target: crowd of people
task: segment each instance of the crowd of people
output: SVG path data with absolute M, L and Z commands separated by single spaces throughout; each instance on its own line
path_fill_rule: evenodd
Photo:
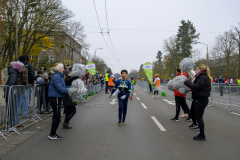
M 86 71 L 86 74 L 81 77 L 72 77 L 72 67 L 67 64 L 57 63 L 51 68 L 42 67 L 41 70 L 37 71 L 36 76 L 33 66 L 29 62 L 30 58 L 26 55 L 22 55 L 17 62 L 12 62 L 8 69 L 8 79 L 6 83 L 9 87 L 6 87 L 5 92 L 5 97 L 6 105 L 9 106 L 11 111 L 9 112 L 8 116 L 10 120 L 8 123 L 9 128 L 14 127 L 24 127 L 24 123 L 19 123 L 19 111 L 21 110 L 21 114 L 22 119 L 29 119 L 30 117 L 28 113 L 32 95 L 32 89 L 35 88 L 35 96 L 38 96 L 39 103 L 38 108 L 37 114 L 53 114 L 52 124 L 51 131 L 48 137 L 50 139 L 62 139 L 62 136 L 57 135 L 56 131 L 59 125 L 61 117 L 61 108 L 64 107 L 63 115 L 65 118 L 62 125 L 64 129 L 69 129 L 73 128 L 68 124 L 76 112 L 76 108 L 77 102 L 72 102 L 72 100 L 68 94 L 68 90 L 71 86 L 72 82 L 77 79 L 82 79 L 87 88 L 90 84 L 92 87 L 96 87 L 96 84 L 101 84 L 100 92 L 102 90 L 105 82 L 105 77 L 102 75 L 97 73 L 95 74 L 91 74 Z M 14 90 L 18 92 L 15 95 L 14 92 L 10 91 L 10 86 L 15 87 Z M 43 103 L 46 103 L 46 108 L 43 108 Z M 13 96 L 15 97 L 16 101 L 11 97 Z
M 218 78 L 213 77 L 212 83 L 213 81 L 213 83 L 217 83 L 232 84 L 240 84 L 240 79 L 238 78 L 230 78 L 232 77 L 229 78 L 221 76 Z

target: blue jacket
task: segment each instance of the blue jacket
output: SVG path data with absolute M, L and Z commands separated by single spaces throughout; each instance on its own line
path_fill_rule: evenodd
M 131 88 L 131 82 L 128 80 L 122 81 L 124 80 L 119 79 L 121 80 L 118 80 L 115 84 L 114 91 L 113 89 L 111 94 L 113 94 L 115 90 L 119 89 L 117 90 L 119 90 L 118 97 L 120 97 L 124 95 L 128 96 L 130 94 Z M 122 83 L 123 81 L 123 85 Z
M 63 76 L 65 75 L 63 73 L 56 71 L 52 78 L 49 86 L 49 90 L 48 93 L 49 97 L 55 97 L 64 98 L 65 94 L 68 92 L 68 88 L 71 86 L 67 87 L 66 86 Z

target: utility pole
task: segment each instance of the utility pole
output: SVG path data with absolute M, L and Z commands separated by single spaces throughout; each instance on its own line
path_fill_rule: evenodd
M 207 47 L 207 53 L 206 62 L 206 66 L 208 66 L 208 57 L 209 59 L 208 54 L 208 44 Z
M 17 20 L 19 19 L 17 17 L 18 15 L 16 10 L 15 17 L 15 22 L 16 20 L 15 25 L 16 29 L 15 38 L 16 39 L 15 42 L 16 40 L 15 47 L 15 59 L 17 62 L 18 58 L 18 24 Z

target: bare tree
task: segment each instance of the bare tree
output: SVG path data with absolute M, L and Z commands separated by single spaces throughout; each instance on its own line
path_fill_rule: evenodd
M 230 30 L 233 40 L 235 40 L 237 44 L 238 48 L 238 56 L 235 57 L 238 59 L 237 76 L 240 77 L 240 24 L 239 22 L 237 27 L 232 27 L 232 29 Z
M 40 0 L 42 1 L 36 0 L 37 4 L 32 4 L 30 0 L 17 0 L 8 2 L 8 6 L 7 14 L 1 16 L 5 16 L 6 24 L 4 29 L 6 32 L 0 38 L 4 40 L 4 44 L 0 51 L 0 53 L 3 57 L 5 62 L 9 57 L 10 62 L 15 52 L 15 48 L 14 46 L 16 42 L 14 36 L 15 38 L 15 31 L 16 29 L 15 24 L 16 20 L 16 16 L 15 12 L 17 12 L 18 18 L 17 17 L 18 31 L 18 49 L 21 44 L 23 50 L 23 54 L 29 54 L 35 44 L 38 43 L 41 38 L 48 36 L 50 36 L 52 32 L 58 31 L 62 30 L 62 24 L 67 20 L 73 16 L 72 12 L 65 8 L 62 4 L 61 0 Z

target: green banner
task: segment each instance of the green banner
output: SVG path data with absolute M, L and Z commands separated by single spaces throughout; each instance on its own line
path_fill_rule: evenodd
M 96 72 L 96 68 L 94 63 L 92 62 L 88 62 L 86 66 L 86 68 L 90 74 L 94 74 L 95 76 Z
M 153 68 L 151 63 L 149 62 L 148 62 L 144 64 L 143 67 L 144 70 L 147 76 L 150 81 L 151 84 L 153 84 Z

